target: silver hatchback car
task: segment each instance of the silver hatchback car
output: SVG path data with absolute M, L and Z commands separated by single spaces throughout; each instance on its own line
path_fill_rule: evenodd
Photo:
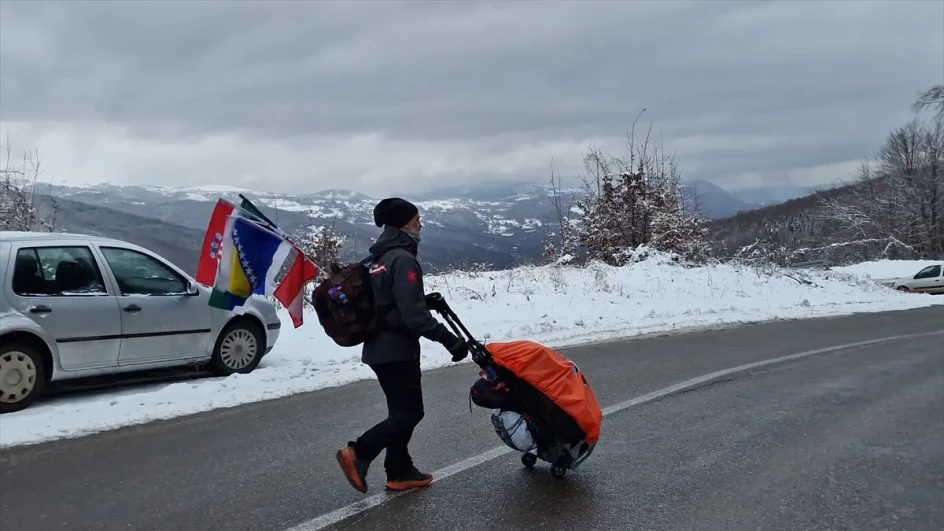
M 75 234 L 0 231 L 0 414 L 23 410 L 41 394 L 48 381 L 195 365 L 207 365 L 218 375 L 252 372 L 279 338 L 281 322 L 273 303 L 253 297 L 241 314 L 208 306 L 209 291 L 176 266 L 147 249 L 122 241 Z

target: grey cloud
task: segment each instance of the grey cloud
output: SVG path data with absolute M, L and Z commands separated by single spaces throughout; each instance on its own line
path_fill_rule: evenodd
M 261 129 L 273 135 L 311 133 L 346 134 L 367 129 L 407 138 L 474 136 L 512 130 L 565 130 L 575 125 L 574 114 L 595 129 L 609 115 L 638 106 L 624 77 L 631 64 L 593 64 L 593 55 L 648 48 L 652 36 L 624 28 L 626 5 L 616 2 L 600 5 L 615 14 L 592 13 L 572 3 L 551 3 L 534 10 L 526 3 L 498 8 L 493 4 L 469 7 L 447 2 L 431 13 L 414 8 L 387 20 L 355 13 L 339 20 L 319 11 L 326 3 L 256 4 L 258 13 L 245 13 L 248 2 L 214 19 L 200 3 L 194 13 L 169 17 L 180 4 L 132 3 L 65 4 L 74 14 L 52 18 L 47 48 L 59 58 L 59 65 L 16 60 L 16 41 L 2 43 L 11 56 L 4 68 L 10 120 L 23 115 L 60 118 L 76 112 L 81 119 L 93 114 L 114 121 L 140 122 L 174 119 L 205 130 L 237 128 Z M 391 13 L 393 2 L 350 3 L 354 5 L 383 6 Z
M 103 120 L 127 126 L 132 134 L 199 135 L 234 131 L 275 139 L 381 133 L 397 140 L 525 143 L 621 134 L 642 106 L 672 138 L 704 134 L 778 137 L 779 145 L 758 151 L 737 148 L 678 154 L 698 171 L 722 176 L 749 171 L 779 171 L 858 158 L 873 153 L 885 131 L 905 118 L 916 92 L 944 78 L 944 33 L 941 4 L 930 2 L 861 3 L 631 2 L 393 2 L 378 2 L 18 2 L 0 2 L 0 116 L 8 121 Z

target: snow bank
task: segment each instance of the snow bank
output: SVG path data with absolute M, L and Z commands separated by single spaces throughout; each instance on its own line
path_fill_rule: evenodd
M 903 277 L 911 277 L 925 267 L 937 264 L 942 264 L 942 260 L 890 260 L 884 259 L 875 261 L 862 262 L 854 265 L 837 267 L 831 268 L 835 271 L 838 271 L 875 280 L 884 279 L 895 279 Z
M 596 264 L 583 270 L 556 265 L 477 274 L 453 274 L 427 278 L 427 291 L 441 291 L 472 332 L 488 342 L 531 338 L 553 347 L 662 331 L 737 323 L 914 308 L 944 303 L 944 298 L 920 294 L 901 294 L 850 275 L 827 272 L 789 273 L 813 283 L 805 284 L 783 274 L 767 275 L 729 265 L 687 268 L 675 264 L 659 253 L 645 260 L 619 269 Z M 108 391 L 41 402 L 24 411 L 0 417 L 0 447 L 83 435 L 115 428 L 298 393 L 372 377 L 372 373 L 360 363 L 359 348 L 339 348 L 325 337 L 314 315 L 307 316 L 305 326 L 293 330 L 289 316 L 283 315 L 283 333 L 275 349 L 253 374 L 137 386 L 131 390 Z M 443 347 L 423 341 L 422 365 L 428 369 L 451 364 Z M 477 371 L 469 367 L 470 384 Z

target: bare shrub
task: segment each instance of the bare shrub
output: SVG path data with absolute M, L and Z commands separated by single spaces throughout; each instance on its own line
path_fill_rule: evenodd
M 37 188 L 42 171 L 38 150 L 24 152 L 22 156 L 15 159 L 12 155 L 13 149 L 8 137 L 3 154 L 5 159 L 0 165 L 0 230 L 53 232 L 57 229 L 58 205 L 53 198 L 49 197 L 50 204 L 48 212 L 42 212 L 38 202 Z
M 555 292 L 565 292 L 567 284 L 564 274 L 564 266 L 560 264 L 555 264 L 548 266 L 548 277 Z
M 675 253 L 689 261 L 702 263 L 708 256 L 708 232 L 696 206 L 686 201 L 680 173 L 674 154 L 667 154 L 662 144 L 653 144 L 651 140 L 651 124 L 644 140 L 636 142 L 636 121 L 627 134 L 626 154 L 622 157 L 609 156 L 601 149 L 592 146 L 583 158 L 585 173 L 580 176 L 586 192 L 575 204 L 580 218 L 560 229 L 571 237 L 561 240 L 562 250 L 546 254 L 556 257 L 581 251 L 581 263 L 596 260 L 615 266 L 625 265 L 626 251 L 645 245 L 664 251 Z
M 313 219 L 309 217 L 311 223 L 296 231 L 291 237 L 292 241 L 298 246 L 299 250 L 314 262 L 319 270 L 313 283 L 306 284 L 304 298 L 306 306 L 311 307 L 310 296 L 316 285 L 327 277 L 330 265 L 334 263 L 342 264 L 341 252 L 346 241 L 344 236 L 336 232 L 334 222 L 330 226 L 316 225 Z

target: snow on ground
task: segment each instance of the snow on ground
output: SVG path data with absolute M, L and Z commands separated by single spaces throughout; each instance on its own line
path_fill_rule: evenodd
M 943 304 L 944 298 L 923 294 L 901 294 L 865 280 L 841 273 L 812 271 L 788 274 L 813 281 L 809 286 L 783 274 L 769 276 L 750 269 L 728 265 L 694 268 L 679 267 L 657 254 L 647 260 L 621 268 L 596 265 L 581 270 L 560 266 L 525 268 L 501 272 L 447 275 L 427 278 L 427 291 L 441 291 L 472 332 L 488 342 L 530 338 L 554 347 L 655 332 L 738 323 L 903 309 Z M 338 348 L 326 336 L 311 313 L 302 327 L 295 330 L 284 313 L 282 334 L 276 346 L 253 374 L 142 385 L 118 391 L 100 391 L 39 402 L 26 410 L 0 417 L 0 447 L 75 436 L 308 391 L 373 377 L 369 369 L 361 364 L 359 348 Z M 428 369 L 452 364 L 443 347 L 423 340 L 422 365 Z M 456 389 L 456 400 L 465 400 L 466 389 Z M 477 369 L 468 367 L 470 386 L 476 377 Z
M 848 266 L 833 267 L 833 271 L 838 271 L 876 280 L 883 279 L 894 279 L 904 277 L 911 277 L 925 267 L 944 263 L 940 260 L 886 260 L 882 260 L 863 262 Z

